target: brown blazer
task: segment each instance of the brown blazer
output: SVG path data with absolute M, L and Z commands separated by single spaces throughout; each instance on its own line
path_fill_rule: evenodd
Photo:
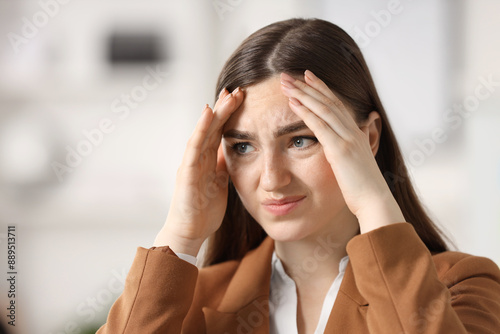
M 500 271 L 497 265 L 489 259 L 452 251 L 431 255 L 410 224 L 398 223 L 355 236 L 347 245 L 347 252 L 350 259 L 324 333 L 369 333 L 373 334 L 434 333 L 458 334 L 465 333 L 500 334 Z M 268 303 L 271 271 L 271 259 L 274 246 L 273 240 L 268 237 L 258 248 L 250 252 L 240 261 L 229 261 L 199 270 L 194 266 L 180 259 L 167 247 L 145 249 L 140 247 L 127 278 L 123 293 L 112 307 L 106 324 L 101 327 L 97 334 L 138 333 L 144 334 L 153 333 L 214 334 L 269 333 Z

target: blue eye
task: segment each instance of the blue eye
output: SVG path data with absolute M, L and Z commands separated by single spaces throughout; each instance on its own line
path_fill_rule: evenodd
M 254 150 L 254 148 L 248 143 L 245 142 L 241 143 L 237 143 L 235 144 L 231 147 L 234 152 L 241 155 L 246 154 Z
M 295 139 L 294 140 L 294 146 L 297 147 L 303 147 L 304 143 L 304 138 L 297 138 Z
M 293 141 L 293 143 L 294 147 L 301 148 L 306 148 L 318 142 L 318 140 L 314 137 L 294 137 L 292 141 Z

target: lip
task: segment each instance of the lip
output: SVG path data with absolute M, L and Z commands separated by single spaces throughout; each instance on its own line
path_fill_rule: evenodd
M 262 202 L 263 207 L 273 215 L 280 216 L 288 214 L 294 210 L 295 208 L 299 206 L 306 197 L 307 196 L 291 196 L 278 200 L 274 199 L 267 199 Z

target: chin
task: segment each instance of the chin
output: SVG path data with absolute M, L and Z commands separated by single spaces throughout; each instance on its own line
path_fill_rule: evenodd
M 310 228 L 305 228 L 305 226 L 300 223 L 299 224 L 290 222 L 283 221 L 285 222 L 274 222 L 266 224 L 261 225 L 266 232 L 269 237 L 276 241 L 283 242 L 288 242 L 297 241 L 305 238 L 311 233 Z

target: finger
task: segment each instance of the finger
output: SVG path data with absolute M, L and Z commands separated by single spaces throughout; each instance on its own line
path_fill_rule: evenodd
M 240 106 L 243 101 L 243 92 L 238 87 L 231 93 L 226 95 L 226 96 L 218 108 L 214 110 L 214 118 L 208 130 L 207 137 L 206 145 L 207 145 L 214 149 L 217 149 L 220 143 L 222 134 L 221 133 L 224 125 L 235 110 Z
M 208 103 L 203 109 L 202 114 L 199 119 L 191 136 L 188 141 L 184 155 L 182 160 L 182 164 L 186 166 L 193 166 L 197 163 L 202 150 L 205 139 L 208 132 L 209 127 L 212 122 L 213 116 L 212 110 L 208 107 Z
M 306 84 L 314 88 L 332 101 L 335 106 L 339 109 L 349 122 L 351 124 L 357 124 L 354 118 L 352 113 L 338 97 L 329 87 L 310 70 L 306 70 L 304 76 Z
M 333 131 L 334 131 L 340 136 L 344 138 L 349 135 L 350 130 L 345 124 L 346 121 L 342 119 L 340 114 L 327 105 L 320 102 L 310 95 L 298 88 L 292 88 L 282 85 L 282 89 L 287 97 L 288 95 L 290 102 L 290 107 L 298 108 L 303 107 L 314 113 L 318 117 Z M 314 129 L 312 129 L 314 133 Z
M 332 100 L 338 99 L 338 98 L 328 86 L 311 71 L 310 70 L 306 70 L 304 74 L 304 78 L 306 83 L 320 92 L 327 97 Z
M 217 100 L 213 108 L 215 110 L 219 108 L 221 103 L 224 99 L 229 93 L 226 88 L 223 88 L 220 92 L 217 98 Z
M 288 92 L 294 92 L 293 88 L 301 90 L 314 98 L 319 102 L 329 107 L 335 112 L 340 120 L 347 126 L 354 126 L 355 124 L 349 111 L 343 103 L 317 76 L 314 81 L 315 87 L 306 82 L 311 80 L 305 76 L 306 83 L 296 79 L 285 73 L 282 73 L 282 87 L 288 88 Z M 319 82 L 324 85 L 320 87 Z M 309 75 L 314 75 L 311 71 Z M 287 82 L 291 84 L 286 85 Z
M 329 97 L 325 95 L 314 87 L 311 86 L 284 73 L 282 73 L 282 89 L 286 96 L 295 98 L 305 105 L 332 126 L 332 128 L 336 127 L 336 131 L 340 134 L 347 134 L 349 129 L 353 129 L 357 128 L 357 125 L 350 113 L 341 101 L 330 91 L 328 87 L 326 89 L 330 92 Z
M 333 100 L 337 98 L 330 89 L 325 84 L 326 90 L 321 86 L 319 90 L 319 85 L 311 85 L 308 83 L 308 79 L 304 74 L 305 82 L 297 79 L 291 76 L 286 73 L 281 73 L 281 83 L 287 87 L 294 88 L 302 89 L 302 90 L 318 100 L 326 104 Z M 286 85 L 285 82 L 289 82 L 293 85 L 291 87 Z M 318 77 L 318 79 L 314 81 L 322 81 Z
M 337 145 L 343 141 L 343 138 L 334 130 L 330 126 L 325 120 L 321 118 L 313 112 L 308 108 L 292 97 L 289 101 L 289 105 L 292 111 L 298 115 L 304 122 L 307 126 L 314 134 L 318 140 L 322 145 L 324 149 L 329 147 L 329 145 Z

